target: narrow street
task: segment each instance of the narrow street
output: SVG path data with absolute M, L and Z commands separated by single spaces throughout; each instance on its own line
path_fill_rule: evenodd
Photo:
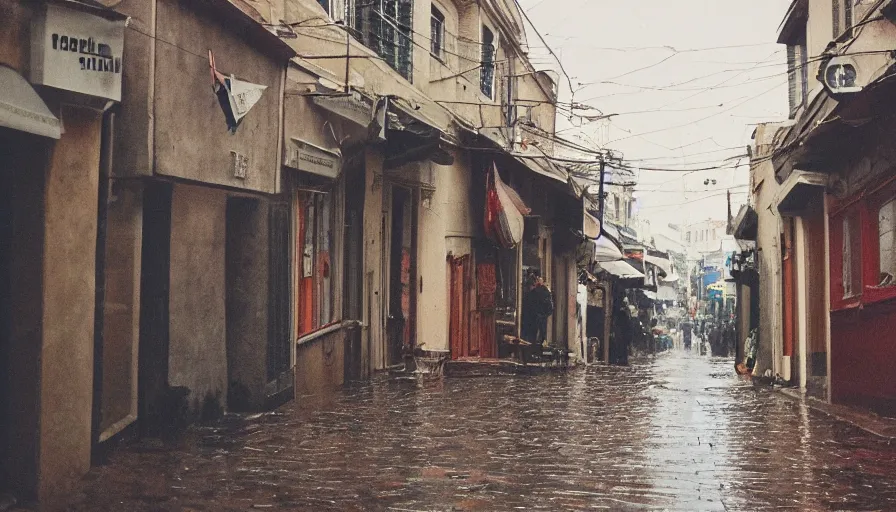
M 737 379 L 730 360 L 714 360 L 675 352 L 625 368 L 598 366 L 561 375 L 442 380 L 426 382 L 382 379 L 341 393 L 307 413 L 301 399 L 273 413 L 248 417 L 229 416 L 217 426 L 195 428 L 176 448 L 149 441 L 115 451 L 109 465 L 93 468 L 76 496 L 72 511 L 391 510 L 397 511 L 494 510 L 829 510 L 893 509 L 896 505 L 896 446 L 806 408 L 784 396 Z

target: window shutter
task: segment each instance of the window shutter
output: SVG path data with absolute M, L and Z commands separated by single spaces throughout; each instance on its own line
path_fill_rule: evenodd
M 845 18 L 844 26 L 844 31 L 848 32 L 850 37 L 852 36 L 853 16 L 853 4 L 854 0 L 844 0 L 844 20 Z
M 346 14 L 346 0 L 330 0 L 331 11 L 330 13 L 331 17 L 334 21 L 339 22 L 343 21 L 347 19 Z
M 800 78 L 800 96 L 799 101 L 801 104 L 807 101 L 808 95 L 808 85 L 809 75 L 808 71 L 809 69 L 807 44 L 805 40 L 797 47 L 799 54 L 797 62 L 798 61 L 800 68 L 799 76 Z
M 840 2 L 843 0 L 832 0 L 832 10 L 833 32 L 833 38 L 835 39 L 839 36 L 841 31 L 840 14 Z
M 789 107 L 792 118 L 798 104 L 798 89 L 796 69 L 796 46 L 788 44 L 787 49 L 788 88 Z

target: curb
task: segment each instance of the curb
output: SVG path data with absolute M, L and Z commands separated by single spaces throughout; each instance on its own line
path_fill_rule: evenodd
M 896 440 L 896 419 L 883 418 L 872 413 L 836 404 L 831 404 L 815 398 L 807 397 L 802 391 L 791 388 L 777 388 L 773 390 L 797 402 L 804 404 L 810 409 L 821 413 L 840 421 L 851 425 L 875 436 L 891 440 Z

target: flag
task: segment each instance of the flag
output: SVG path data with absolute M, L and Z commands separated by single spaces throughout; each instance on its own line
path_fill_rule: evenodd
M 229 78 L 216 69 L 213 53 L 209 49 L 209 61 L 213 83 L 213 88 L 226 119 L 228 129 L 234 134 L 242 120 L 260 99 L 267 86 L 252 83 L 236 79 L 232 74 Z

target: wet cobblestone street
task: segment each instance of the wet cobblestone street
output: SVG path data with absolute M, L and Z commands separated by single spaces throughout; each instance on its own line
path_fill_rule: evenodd
M 229 416 L 217 426 L 194 429 L 178 446 L 166 447 L 146 441 L 115 451 L 108 465 L 93 469 L 75 498 L 74 511 L 390 510 L 394 511 L 621 510 L 896 510 L 896 445 L 829 418 L 772 391 L 756 388 L 733 375 L 731 362 L 673 353 L 624 368 L 593 367 L 564 374 L 427 381 L 383 380 L 340 392 L 314 409 L 295 402 L 271 414 L 246 417 Z

